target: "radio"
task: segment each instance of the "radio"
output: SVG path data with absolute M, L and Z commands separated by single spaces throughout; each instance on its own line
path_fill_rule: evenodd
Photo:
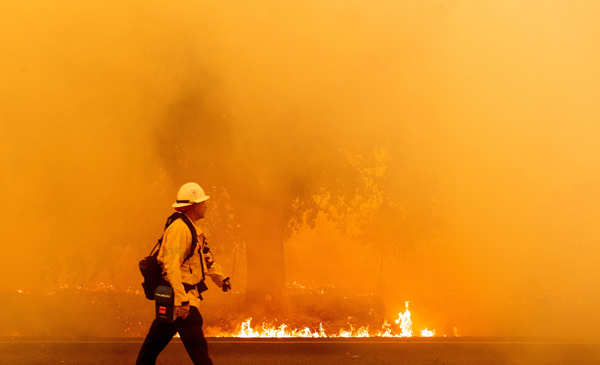
M 174 294 L 173 290 L 171 286 L 163 285 L 159 285 L 156 289 L 154 293 L 155 305 L 156 319 L 161 322 L 171 323 L 175 321 L 174 298 Z

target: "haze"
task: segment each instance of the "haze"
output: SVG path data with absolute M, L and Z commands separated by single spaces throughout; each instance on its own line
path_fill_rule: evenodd
M 232 281 L 260 306 L 264 296 L 296 281 L 307 285 L 340 287 L 357 294 L 378 293 L 389 313 L 397 313 L 408 299 L 430 326 L 459 328 L 462 334 L 477 336 L 543 336 L 593 340 L 597 335 L 599 294 L 600 144 L 600 48 L 599 4 L 594 1 L 298 1 L 133 1 L 36 1 L 4 2 L 0 7 L 0 75 L 0 129 L 2 257 L 0 291 L 31 290 L 104 282 L 122 290 L 139 287 L 137 263 L 159 235 L 179 185 L 197 180 L 213 198 L 205 226 L 225 268 L 233 272 Z

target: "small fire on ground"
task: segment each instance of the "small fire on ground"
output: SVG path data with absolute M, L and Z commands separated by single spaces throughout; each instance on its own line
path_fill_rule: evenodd
M 318 328 L 302 327 L 304 328 L 292 328 L 286 324 L 282 324 L 278 326 L 269 325 L 265 321 L 259 326 L 252 326 L 252 318 L 249 318 L 238 326 L 238 332 L 231 334 L 224 334 L 219 337 L 260 338 L 356 338 L 381 337 L 413 337 L 413 325 L 409 308 L 409 303 L 407 300 L 404 312 L 398 313 L 398 318 L 394 320 L 395 326 L 385 320 L 380 328 L 373 330 L 366 326 L 356 328 L 350 324 L 345 328 L 340 328 L 337 332 L 331 333 L 326 332 L 321 322 Z M 435 329 L 424 328 L 419 333 L 420 337 L 431 337 L 435 336 Z

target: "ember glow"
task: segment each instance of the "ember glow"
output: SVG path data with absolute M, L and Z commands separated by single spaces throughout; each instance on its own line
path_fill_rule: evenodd
M 398 319 L 394 322 L 398 325 L 394 328 L 389 322 L 385 321 L 378 330 L 370 330 L 368 326 L 355 327 L 351 324 L 334 332 L 327 332 L 324 328 L 323 323 L 320 323 L 318 328 L 311 328 L 307 326 L 299 328 L 294 328 L 285 323 L 277 325 L 273 325 L 266 322 L 254 327 L 252 323 L 253 318 L 248 318 L 238 326 L 239 330 L 233 334 L 221 334 L 219 337 L 260 338 L 358 338 L 381 337 L 413 337 L 413 326 L 408 301 L 405 301 L 405 311 L 398 313 Z M 426 328 L 420 331 L 420 337 L 433 337 L 435 334 L 435 330 L 430 330 Z

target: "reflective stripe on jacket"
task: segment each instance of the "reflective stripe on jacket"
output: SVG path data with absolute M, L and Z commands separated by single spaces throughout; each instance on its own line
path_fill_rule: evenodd
M 203 278 L 203 269 L 206 276 L 210 277 L 218 287 L 221 287 L 224 277 L 220 270 L 219 266 L 213 262 L 213 258 L 211 253 L 203 255 L 204 261 L 202 265 L 200 252 L 204 252 L 205 243 L 202 230 L 194 223 L 198 238 L 198 243 L 192 256 L 184 262 L 184 258 L 190 254 L 192 239 L 191 233 L 187 225 L 180 219 L 176 219 L 165 231 L 163 237 L 163 241 L 158 253 L 157 259 L 163 268 L 163 277 L 172 285 L 174 292 L 174 301 L 176 306 L 180 306 L 182 302 L 189 301 L 190 305 L 200 308 L 200 304 L 199 293 L 195 288 L 187 293 L 184 288 L 183 283 L 194 285 L 198 284 Z

